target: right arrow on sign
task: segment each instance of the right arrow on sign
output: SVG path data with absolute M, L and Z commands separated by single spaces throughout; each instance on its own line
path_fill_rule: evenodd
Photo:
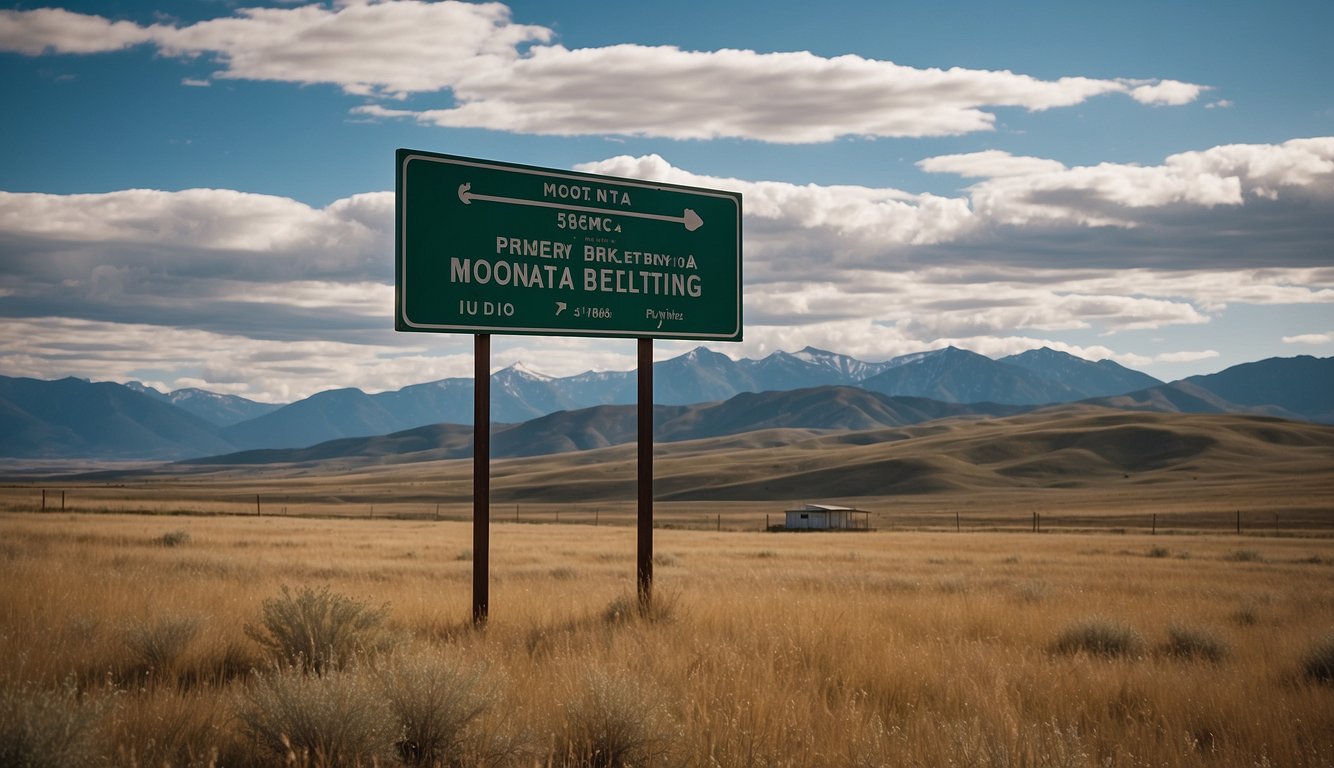
M 633 217 L 679 223 L 683 224 L 687 231 L 693 232 L 703 226 L 703 219 L 692 209 L 684 209 L 683 216 L 674 216 L 573 205 L 549 201 L 529 200 L 482 194 L 471 192 L 471 182 L 465 182 L 458 187 L 458 197 L 463 204 L 469 205 L 474 201 L 485 201 L 508 204 L 550 208 L 608 215 Z

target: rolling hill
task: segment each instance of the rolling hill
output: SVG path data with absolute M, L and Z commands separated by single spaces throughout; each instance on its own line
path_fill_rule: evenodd
M 1091 362 L 1045 348 L 997 360 L 954 348 L 917 353 L 874 364 L 809 347 L 797 353 L 776 352 L 760 360 L 736 360 L 701 348 L 655 365 L 655 400 L 661 408 L 729 403 L 721 412 L 697 408 L 673 421 L 672 428 L 691 438 L 765 428 L 863 429 L 887 422 L 886 401 L 871 401 L 846 391 L 852 387 L 895 399 L 896 424 L 949 415 L 938 404 L 996 403 L 1029 407 L 1074 401 L 1124 409 L 1190 413 L 1254 413 L 1334 423 L 1334 358 L 1275 358 L 1166 384 L 1106 360 Z M 95 384 L 80 380 L 43 381 L 0 377 L 0 457 L 168 460 L 258 449 L 311 447 L 333 440 L 390 435 L 432 424 L 471 424 L 473 380 L 448 379 L 372 394 L 356 389 L 329 390 L 281 407 L 195 390 L 181 390 L 166 396 L 142 385 Z M 624 442 L 625 417 L 610 411 L 570 416 L 587 408 L 627 406 L 635 401 L 635 372 L 592 372 L 564 378 L 549 377 L 516 365 L 492 374 L 492 422 L 516 424 L 538 420 L 522 449 L 530 453 L 595 448 Z M 912 405 L 905 397 L 934 401 L 937 405 Z M 978 410 L 1000 414 L 993 405 Z M 803 393 L 781 398 L 773 393 Z
M 745 393 L 722 402 L 685 406 L 655 406 L 655 441 L 670 442 L 743 434 L 762 430 L 785 429 L 843 432 L 913 424 L 948 417 L 1010 415 L 1026 409 L 1015 406 L 950 404 L 918 398 L 895 398 L 851 387 L 822 387 L 790 392 Z M 433 425 L 382 436 L 339 439 L 300 449 L 252 450 L 184 462 L 190 464 L 284 464 L 339 460 L 345 463 L 423 461 L 469 457 L 472 451 L 471 426 Z M 492 457 L 523 457 L 592 450 L 635 442 L 637 435 L 637 409 L 633 406 L 599 406 L 555 413 L 515 425 L 492 425 Z
M 781 430 L 662 444 L 655 449 L 655 498 L 662 501 L 701 502 L 888 497 L 957 492 L 982 493 L 1048 489 L 1152 492 L 1153 488 L 1173 489 L 1172 494 L 1232 493 L 1225 489 L 1308 486 L 1334 492 L 1334 427 L 1254 416 L 1125 412 L 1085 406 L 1061 406 L 998 419 L 947 419 L 914 426 L 826 434 Z M 584 453 L 545 456 L 499 463 L 501 480 L 492 489 L 496 500 L 596 501 L 626 496 L 633 487 L 633 447 L 623 446 Z

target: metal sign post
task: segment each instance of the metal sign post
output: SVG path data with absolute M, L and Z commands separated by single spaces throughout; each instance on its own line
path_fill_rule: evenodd
M 653 378 L 652 339 L 639 339 L 637 343 L 638 359 L 637 468 L 637 592 L 641 613 L 646 613 L 651 604 L 653 569 Z
M 484 625 L 487 619 L 489 603 L 489 533 L 490 479 L 489 470 L 490 448 L 490 334 L 477 334 L 474 338 L 474 444 L 473 467 L 473 564 L 472 617 L 475 625 Z
M 739 193 L 401 149 L 396 154 L 395 330 L 475 334 L 473 620 L 479 626 L 487 621 L 489 553 L 489 396 L 491 333 L 638 338 L 639 458 L 637 587 L 641 607 L 648 608 L 652 587 L 652 429 L 653 423 L 652 338 L 741 341 L 741 197 Z

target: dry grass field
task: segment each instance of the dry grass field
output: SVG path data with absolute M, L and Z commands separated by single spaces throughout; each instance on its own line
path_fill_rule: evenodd
M 1334 759 L 1334 539 L 1316 537 L 887 531 L 864 534 L 784 535 L 734 531 L 658 530 L 654 611 L 644 617 L 633 608 L 634 533 L 620 526 L 493 524 L 491 620 L 484 632 L 470 626 L 471 525 L 449 521 L 8 512 L 0 513 L 0 759 L 7 766 L 26 748 L 39 765 L 372 765 L 1073 766 L 1326 766 Z M 296 659 L 280 640 L 321 640 Z
M 634 450 L 626 447 L 493 462 L 490 620 L 484 631 L 471 626 L 471 463 L 388 455 L 258 466 L 116 465 L 72 476 L 68 465 L 0 467 L 0 471 L 0 766 L 512 765 L 517 766 L 1334 766 L 1334 427 L 1236 417 L 1068 411 L 848 434 L 781 429 L 656 447 L 655 600 L 646 614 L 635 603 Z M 872 512 L 870 534 L 762 533 L 792 502 L 848 503 Z

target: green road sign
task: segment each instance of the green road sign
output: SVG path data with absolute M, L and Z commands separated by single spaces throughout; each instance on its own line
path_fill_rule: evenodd
M 730 340 L 741 340 L 741 194 L 399 149 L 396 154 L 396 330 L 407 331 Z

